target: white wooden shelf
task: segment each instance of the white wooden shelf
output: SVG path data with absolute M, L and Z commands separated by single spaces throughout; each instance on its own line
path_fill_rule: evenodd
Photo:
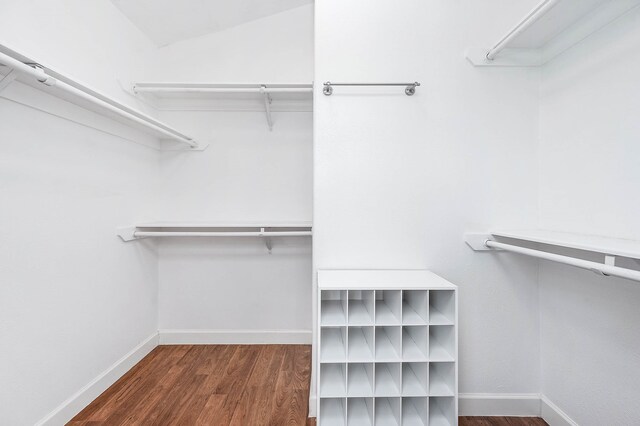
M 373 354 L 374 334 L 374 327 L 360 327 L 350 326 L 348 329 L 348 361 L 360 363 L 365 362 L 373 362 L 374 358 Z
M 312 237 L 312 226 L 309 222 L 295 223 L 280 223 L 276 222 L 256 223 L 198 223 L 158 222 L 156 223 L 144 223 L 132 226 L 118 228 L 117 235 L 125 242 L 146 238 L 187 237 L 253 237 L 262 238 L 270 254 L 272 250 L 272 237 Z
M 429 364 L 425 362 L 423 363 L 407 363 L 403 364 L 402 387 L 402 396 L 423 396 L 428 394 L 428 383 Z
M 490 232 L 493 236 L 513 239 L 574 249 L 589 251 L 609 255 L 626 257 L 636 259 L 640 259 L 640 241 L 582 234 L 541 230 L 498 230 Z
M 373 363 L 350 363 L 348 366 L 347 395 L 349 397 L 373 397 L 373 382 L 374 378 L 373 373 Z
M 346 399 L 336 398 L 322 398 L 320 401 L 320 406 L 323 413 L 323 418 L 319 422 L 319 426 L 346 426 Z
M 376 397 L 397 397 L 401 396 L 401 375 L 402 363 L 381 363 L 377 362 L 375 366 L 375 388 L 374 392 Z
M 402 334 L 401 327 L 398 326 L 394 327 L 388 326 L 382 327 L 378 326 L 375 330 L 375 358 L 377 362 L 398 362 L 402 360 L 401 353 L 402 355 Z
M 0 64 L 5 65 L 0 67 L 0 93 L 6 98 L 34 108 L 49 112 L 44 108 L 25 103 L 18 96 L 5 91 L 16 81 L 31 86 L 48 94 L 108 118 L 156 137 L 160 140 L 170 140 L 188 145 L 191 150 L 202 150 L 207 147 L 207 143 L 199 143 L 183 133 L 164 123 L 136 109 L 122 103 L 100 92 L 81 82 L 71 78 L 43 64 L 36 66 L 28 65 L 37 63 L 36 59 L 24 55 L 4 45 L 0 45 Z M 102 130 L 86 123 L 82 124 Z
M 339 363 L 337 364 L 324 364 L 321 366 L 322 374 L 321 373 L 322 381 L 320 384 L 320 397 L 327 398 L 346 397 L 346 367 L 344 363 Z
M 264 111 L 269 129 L 273 129 L 274 122 L 272 112 L 312 112 L 313 98 L 313 83 L 197 83 L 175 82 L 138 82 L 133 87 L 133 92 L 137 95 L 142 97 L 155 108 L 161 110 L 182 110 L 245 111 Z
M 321 333 L 321 349 L 320 354 L 321 362 L 326 363 L 335 363 L 346 362 L 346 352 L 345 348 L 346 336 L 346 328 L 329 328 L 323 327 Z
M 638 5 L 640 2 L 633 0 L 543 0 L 501 39 L 491 47 L 475 47 L 467 50 L 467 58 L 474 66 L 539 66 L 544 64 Z
M 375 401 L 375 426 L 399 426 L 401 423 L 401 398 L 377 398 Z
M 319 271 L 319 358 L 318 365 L 319 425 L 337 425 L 457 425 L 457 299 L 455 286 L 424 271 L 360 271 Z M 411 284 L 408 290 L 398 283 Z M 347 284 L 347 279 L 352 279 L 352 285 Z

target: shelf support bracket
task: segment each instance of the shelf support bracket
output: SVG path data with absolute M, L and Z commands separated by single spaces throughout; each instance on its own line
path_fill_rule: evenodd
M 9 73 L 0 79 L 0 93 L 1 93 L 16 79 L 18 74 L 14 68 L 12 68 Z
M 260 89 L 261 94 L 262 93 L 264 101 L 266 117 L 270 132 L 271 131 L 273 130 L 273 124 L 271 112 L 271 108 L 270 108 L 272 101 L 272 99 L 270 95 L 267 90 L 267 87 L 263 84 Z
M 465 233 L 464 237 L 466 244 L 475 251 L 500 251 L 499 249 L 495 249 L 487 246 L 486 243 L 489 240 L 493 240 L 493 236 L 491 234 L 483 233 Z
M 269 254 L 273 253 L 272 252 L 272 241 L 270 237 L 264 235 L 265 233 L 265 229 L 266 228 L 262 227 L 260 229 L 260 234 L 262 238 L 264 238 L 265 245 L 268 250 Z

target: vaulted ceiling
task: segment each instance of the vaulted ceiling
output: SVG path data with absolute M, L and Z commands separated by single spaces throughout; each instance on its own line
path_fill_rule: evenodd
M 162 46 L 186 39 L 229 28 L 250 21 L 288 10 L 312 2 L 312 0 L 111 0 L 122 12 L 130 20 L 156 44 Z

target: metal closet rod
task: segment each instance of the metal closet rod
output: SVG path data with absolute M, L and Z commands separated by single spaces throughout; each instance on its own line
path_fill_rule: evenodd
M 93 95 L 59 80 L 47 74 L 45 69 L 37 64 L 28 64 L 14 58 L 4 53 L 0 52 L 0 63 L 19 72 L 30 76 L 34 78 L 39 82 L 47 86 L 54 86 L 63 91 L 90 102 L 117 114 L 122 117 L 135 122 L 162 134 L 172 139 L 178 140 L 187 144 L 193 148 L 198 147 L 198 143 L 191 138 L 170 128 L 158 121 L 141 113 L 134 114 L 118 106 L 98 98 Z
M 484 243 L 486 247 L 502 250 L 546 260 L 557 262 L 592 271 L 605 276 L 614 276 L 631 280 L 640 281 L 640 271 L 637 271 L 616 266 L 612 264 L 600 263 L 541 251 L 499 242 L 488 239 Z
M 420 82 L 404 83 L 333 83 L 328 81 L 322 84 L 324 84 L 323 92 L 326 96 L 330 96 L 333 92 L 333 86 L 405 86 L 405 94 L 408 96 L 412 96 L 415 92 L 416 87 L 420 86 Z

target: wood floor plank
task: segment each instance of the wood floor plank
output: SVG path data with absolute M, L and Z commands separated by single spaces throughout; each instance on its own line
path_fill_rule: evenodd
M 217 424 L 218 413 L 221 409 L 224 404 L 226 399 L 226 395 L 216 394 L 212 394 L 208 399 L 204 407 L 200 413 L 196 421 L 195 426 L 208 426 Z
M 172 348 L 159 346 L 152 351 L 121 378 L 104 392 L 91 404 L 81 411 L 78 415 L 74 417 L 74 421 L 86 421 L 92 419 L 101 420 L 107 413 L 101 412 L 104 408 L 117 404 L 117 398 L 121 396 L 130 387 L 134 386 L 141 379 L 137 378 L 153 367 L 157 368 L 158 360 L 164 360 L 168 362 L 167 354 Z
M 253 425 L 259 426 L 268 424 L 271 416 L 271 402 L 272 396 L 276 390 L 277 382 L 271 379 L 278 376 L 282 363 L 282 351 L 277 345 L 265 345 L 262 348 L 250 377 L 246 384 L 244 393 L 234 412 L 230 425 L 232 426 Z
M 231 422 L 234 412 L 245 389 L 246 384 L 251 375 L 261 349 L 259 345 L 239 345 L 236 350 L 214 391 L 215 394 L 223 394 L 227 396 L 219 410 L 216 421 L 221 425 L 227 425 Z

